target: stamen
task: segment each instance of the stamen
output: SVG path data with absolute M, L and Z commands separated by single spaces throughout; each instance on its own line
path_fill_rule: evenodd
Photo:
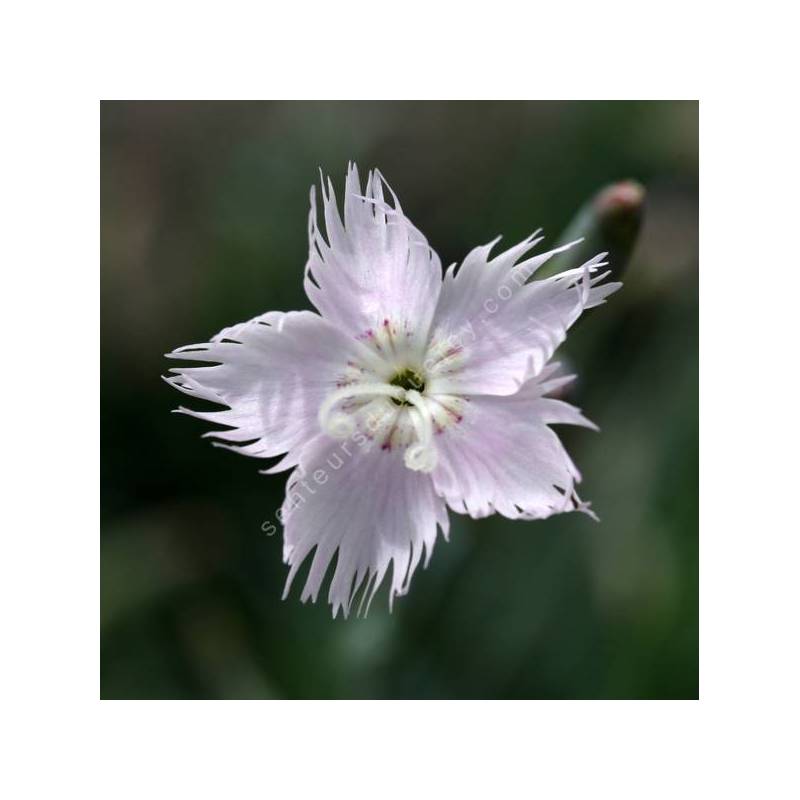
M 343 413 L 332 413 L 336 405 L 343 400 L 363 395 L 385 396 L 402 399 L 406 392 L 400 387 L 379 383 L 368 383 L 366 384 L 356 384 L 343 387 L 331 393 L 322 404 L 319 411 L 319 421 L 323 431 L 336 438 L 345 438 L 353 433 L 355 429 L 355 424 L 351 416 Z
M 417 431 L 418 435 L 423 443 L 429 442 L 432 437 L 433 429 L 432 416 L 427 402 L 418 391 L 410 389 L 405 392 L 405 397 L 406 401 L 412 404 L 418 412 L 420 420 L 420 427 Z M 417 428 L 417 424 L 415 419 L 416 415 L 412 415 L 412 419 L 415 423 L 415 428 Z
M 408 447 L 405 452 L 404 459 L 405 466 L 414 471 L 431 472 L 435 469 L 438 459 L 438 455 L 435 446 L 431 445 L 425 446 L 419 444 L 415 444 Z
M 404 462 L 408 468 L 416 471 L 431 472 L 436 466 L 438 459 L 437 449 L 433 441 L 433 422 L 432 415 L 427 402 L 416 390 L 408 390 L 405 395 L 405 399 L 414 407 L 409 410 L 409 415 L 419 440 L 407 448 L 404 457 Z

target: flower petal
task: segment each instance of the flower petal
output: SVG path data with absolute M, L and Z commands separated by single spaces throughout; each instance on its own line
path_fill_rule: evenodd
M 517 394 L 508 396 L 475 396 L 467 399 L 460 424 L 448 428 L 436 439 L 440 461 L 432 474 L 437 493 L 444 497 L 452 510 L 478 518 L 497 512 L 509 518 L 540 519 L 560 512 L 577 510 L 588 511 L 588 504 L 582 503 L 575 492 L 575 484 L 580 481 L 580 475 L 557 436 L 547 425 L 564 422 L 594 427 L 578 410 L 564 402 L 542 397 L 543 385 L 532 379 Z
M 303 451 L 300 467 L 290 476 L 282 516 L 284 526 L 284 559 L 290 566 L 284 597 L 304 560 L 315 549 L 309 573 L 301 597 L 304 603 L 309 597 L 314 603 L 331 560 L 338 554 L 328 596 L 335 617 L 340 607 L 346 617 L 359 590 L 363 588 L 361 603 L 368 606 L 391 565 L 390 608 L 394 597 L 407 591 L 412 576 L 424 553 L 426 566 L 433 549 L 439 526 L 447 539 L 448 519 L 444 502 L 436 496 L 430 476 L 406 469 L 402 451 L 372 448 L 363 436 L 356 434 L 353 439 L 340 442 L 322 435 Z
M 426 340 L 441 285 L 441 263 L 422 235 L 403 214 L 397 197 L 377 170 L 369 173 L 363 196 L 357 168 L 351 163 L 347 173 L 344 204 L 344 224 L 340 218 L 331 180 L 322 181 L 323 212 L 327 241 L 319 230 L 315 188 L 311 189 L 311 210 L 309 218 L 309 257 L 306 268 L 305 289 L 311 301 L 325 318 L 358 336 L 390 320 L 400 329 L 405 328 L 422 342 Z M 384 202 L 384 185 L 393 198 L 393 207 Z
M 217 444 L 247 455 L 266 458 L 288 453 L 287 458 L 269 471 L 290 468 L 297 463 L 300 448 L 319 434 L 318 410 L 325 397 L 336 388 L 349 359 L 363 346 L 314 313 L 306 312 L 272 312 L 222 331 L 209 342 L 180 348 L 166 355 L 171 358 L 214 363 L 216 365 L 173 369 L 166 380 L 185 394 L 230 407 L 221 411 L 196 411 L 180 407 L 179 411 L 231 429 L 206 433 L 229 444 Z
M 604 302 L 604 298 L 620 287 L 619 283 L 598 284 L 609 273 L 593 274 L 604 265 L 601 254 L 580 267 L 540 281 L 526 282 L 549 258 L 571 246 L 567 245 L 519 262 L 520 258 L 541 240 L 534 235 L 490 260 L 489 255 L 496 241 L 472 251 L 457 272 L 453 266 L 447 271 L 433 325 L 433 351 L 459 352 L 459 359 L 451 359 L 441 370 L 434 366 L 431 390 L 456 394 L 506 395 L 515 393 L 530 376 L 539 374 L 566 336 L 566 332 L 584 310 Z

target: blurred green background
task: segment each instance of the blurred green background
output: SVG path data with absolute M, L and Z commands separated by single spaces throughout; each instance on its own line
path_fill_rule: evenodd
M 101 695 L 105 698 L 696 698 L 698 690 L 698 290 L 697 282 L 698 106 L 688 102 L 106 102 L 101 104 Z M 170 366 L 162 354 L 265 311 L 310 308 L 300 285 L 307 251 L 308 190 L 321 166 L 341 191 L 347 160 L 382 169 L 410 217 L 448 265 L 501 233 L 509 246 L 542 225 L 552 244 L 583 202 L 609 181 L 635 177 L 648 188 L 646 220 L 621 292 L 580 323 L 560 353 L 581 376 L 569 396 L 603 431 L 558 428 L 585 478 L 581 490 L 603 522 L 572 514 L 537 522 L 514 522 L 498 517 L 477 521 L 453 514 L 450 544 L 440 539 L 428 570 L 417 571 L 409 594 L 389 613 L 384 586 L 366 619 L 332 620 L 327 604 L 301 605 L 298 580 L 289 601 L 279 600 L 285 576 L 280 533 L 268 538 L 259 527 L 281 503 L 286 476 L 261 476 L 259 461 L 214 448 L 199 438 L 207 424 L 168 413 L 184 400 L 158 377 Z

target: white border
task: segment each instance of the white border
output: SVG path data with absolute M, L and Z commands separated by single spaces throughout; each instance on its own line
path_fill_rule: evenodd
M 777 4 L 765 2 L 745 20 L 732 8 L 717 16 L 697 4 L 583 3 L 548 9 L 496 1 L 475 14 L 461 4 L 345 2 L 279 8 L 262 3 L 192 4 L 142 2 L 135 7 L 80 3 L 19 7 L 6 14 L 3 64 L 8 86 L 3 147 L 5 372 L 7 497 L 4 512 L 4 715 L 7 796 L 97 795 L 118 797 L 243 796 L 290 793 L 348 796 L 356 792 L 442 794 L 642 797 L 789 796 L 798 789 L 792 763 L 797 691 L 797 525 L 792 507 L 797 448 L 795 264 L 797 157 L 796 87 L 790 84 L 793 29 Z M 423 98 L 535 98 L 702 98 L 701 297 L 702 663 L 700 703 L 99 703 L 98 698 L 98 291 L 98 98 Z

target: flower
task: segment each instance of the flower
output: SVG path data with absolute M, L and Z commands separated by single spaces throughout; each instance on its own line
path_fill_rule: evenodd
M 559 376 L 551 357 L 583 310 L 602 303 L 620 284 L 602 283 L 603 254 L 578 267 L 543 280 L 529 281 L 539 267 L 571 244 L 536 256 L 529 253 L 541 240 L 538 231 L 517 245 L 492 257 L 497 240 L 470 252 L 458 270 L 452 265 L 443 276 L 439 258 L 403 213 L 396 196 L 377 169 L 369 174 L 363 193 L 356 165 L 348 166 L 342 220 L 330 179 L 321 181 L 325 235 L 318 226 L 316 195 L 312 187 L 305 289 L 318 312 L 271 312 L 219 332 L 210 342 L 178 348 L 169 357 L 206 364 L 172 369 L 167 381 L 182 392 L 227 407 L 219 411 L 176 410 L 225 427 L 207 434 L 238 452 L 260 458 L 283 457 L 266 474 L 292 468 L 280 517 L 284 527 L 284 560 L 289 566 L 284 598 L 304 560 L 315 551 L 301 598 L 315 601 L 330 563 L 337 557 L 328 595 L 335 616 L 340 608 L 346 618 L 360 592 L 359 611 L 368 606 L 391 566 L 390 600 L 405 593 L 420 561 L 429 562 L 439 530 L 448 539 L 448 509 L 478 518 L 497 513 L 512 519 L 541 519 L 563 511 L 591 511 L 574 490 L 581 477 L 550 425 L 564 423 L 595 428 L 574 406 L 548 396 L 572 378 Z

